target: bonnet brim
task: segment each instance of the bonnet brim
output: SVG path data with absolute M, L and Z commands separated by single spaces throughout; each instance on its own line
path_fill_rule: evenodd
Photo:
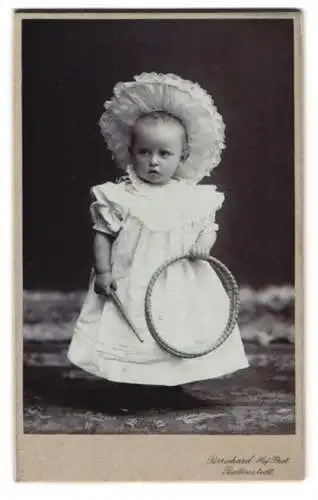
M 105 110 L 99 121 L 100 128 L 108 148 L 112 153 L 120 168 L 125 170 L 131 162 L 129 151 L 132 127 L 140 116 L 156 110 L 164 111 L 177 117 L 183 124 L 187 132 L 189 152 L 189 157 L 177 169 L 176 176 L 196 183 L 211 172 L 219 163 L 221 159 L 221 152 L 225 148 L 224 139 L 225 126 L 222 118 L 213 102 L 212 97 L 198 84 L 181 78 L 173 74 L 161 74 L 153 73 L 143 73 L 134 77 L 134 81 L 117 83 L 114 88 L 114 96 L 104 104 Z

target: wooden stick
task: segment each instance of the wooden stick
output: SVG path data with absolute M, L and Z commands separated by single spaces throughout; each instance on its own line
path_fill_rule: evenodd
M 135 326 L 132 322 L 128 315 L 126 310 L 123 304 L 120 300 L 118 296 L 115 291 L 111 290 L 110 294 L 113 300 L 121 312 L 123 316 L 129 325 L 140 342 L 144 342 L 144 341 L 140 336 Z

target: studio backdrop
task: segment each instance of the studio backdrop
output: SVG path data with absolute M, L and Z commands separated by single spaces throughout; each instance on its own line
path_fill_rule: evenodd
M 107 150 L 98 126 L 104 103 L 111 96 L 113 87 L 119 81 L 125 81 L 142 72 L 175 73 L 186 79 L 196 81 L 211 94 L 226 124 L 226 147 L 221 162 L 209 180 L 225 193 L 227 202 L 217 216 L 221 229 L 212 254 L 221 259 L 233 272 L 240 284 L 258 288 L 271 284 L 294 284 L 294 250 L 293 53 L 293 21 L 288 19 L 224 19 L 144 20 L 42 20 L 24 20 L 22 29 L 23 123 L 23 215 L 24 289 L 86 289 L 92 258 L 92 232 L 89 214 L 89 187 L 113 179 L 121 175 Z

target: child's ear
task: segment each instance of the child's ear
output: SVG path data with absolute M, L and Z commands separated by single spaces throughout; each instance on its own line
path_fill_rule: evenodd
M 189 150 L 188 146 L 185 146 L 181 155 L 181 161 L 184 162 L 189 158 Z

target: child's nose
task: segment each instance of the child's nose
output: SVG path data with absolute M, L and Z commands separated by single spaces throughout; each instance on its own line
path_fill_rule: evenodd
M 156 153 L 152 155 L 150 159 L 150 165 L 153 166 L 157 166 L 159 163 L 159 159 L 157 154 Z

